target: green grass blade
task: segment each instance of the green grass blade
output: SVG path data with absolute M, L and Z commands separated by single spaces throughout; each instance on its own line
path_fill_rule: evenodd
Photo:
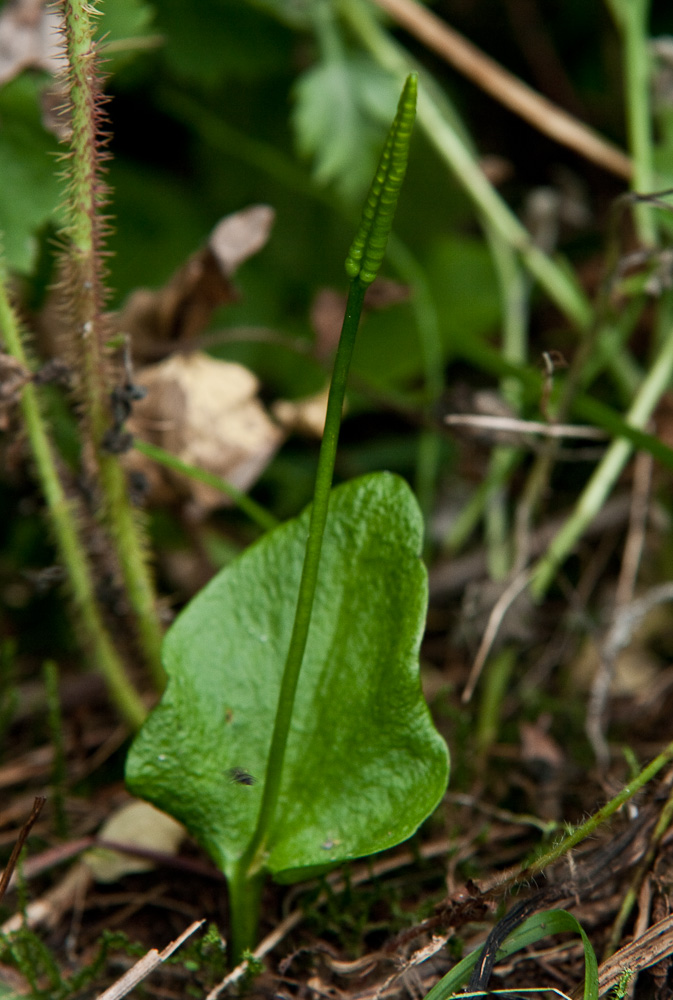
M 546 936 L 570 931 L 580 934 L 584 948 L 585 969 L 584 1000 L 598 1000 L 598 965 L 594 950 L 585 932 L 575 917 L 565 910 L 551 910 L 535 914 L 527 919 L 504 943 L 498 953 L 498 959 L 503 959 L 535 943 Z M 466 983 L 481 954 L 481 949 L 474 952 L 461 961 L 434 986 L 426 996 L 425 1000 L 448 1000 Z

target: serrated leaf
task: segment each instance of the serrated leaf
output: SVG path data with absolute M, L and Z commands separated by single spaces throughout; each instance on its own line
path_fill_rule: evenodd
M 401 478 L 380 472 L 349 483 L 332 492 L 311 627 L 296 698 L 278 807 L 267 843 L 266 867 L 276 876 L 303 878 L 306 869 L 374 853 L 408 838 L 438 803 L 448 779 L 448 754 L 444 743 L 433 727 L 419 684 L 418 652 L 426 615 L 426 574 L 420 559 L 422 521 L 414 496 Z M 281 676 L 291 631 L 308 527 L 307 512 L 270 533 L 221 572 L 179 616 L 164 640 L 164 661 L 169 681 L 165 694 L 131 748 L 127 766 L 128 787 L 183 822 L 229 876 L 250 842 L 259 807 Z
M 302 155 L 314 157 L 314 177 L 321 184 L 335 183 L 341 194 L 348 199 L 360 197 L 369 185 L 388 126 L 395 112 L 399 88 L 398 82 L 369 59 L 356 55 L 320 63 L 304 72 L 295 85 L 295 106 L 293 117 L 298 149 Z

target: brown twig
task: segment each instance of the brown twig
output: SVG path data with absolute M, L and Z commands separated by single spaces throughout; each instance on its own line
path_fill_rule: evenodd
M 126 995 L 178 949 L 192 934 L 202 926 L 205 921 L 202 919 L 194 922 L 177 938 L 172 942 L 160 953 L 155 949 L 151 949 L 114 984 L 97 997 L 96 1000 L 118 1000 Z
M 530 571 L 526 571 L 516 576 L 504 591 L 492 609 L 484 635 L 471 669 L 469 677 L 461 697 L 463 703 L 469 702 L 506 613 L 519 595 L 523 591 L 530 581 Z
M 628 156 L 593 130 L 532 89 L 485 54 L 435 15 L 412 0 L 375 0 L 376 4 L 389 13 L 394 20 L 497 100 L 541 132 L 606 170 L 625 180 L 631 179 L 633 167 Z
M 8 862 L 0 878 L 0 900 L 2 900 L 10 880 L 13 871 L 17 863 L 19 856 L 32 827 L 36 821 L 46 801 L 46 797 L 42 796 L 36 796 L 34 802 L 33 807 L 28 818 L 22 827 Z
M 617 985 L 627 969 L 635 975 L 641 971 L 659 962 L 673 954 L 673 915 L 669 915 L 651 927 L 643 934 L 621 949 L 599 967 L 599 980 L 598 989 L 601 996 Z M 582 994 L 582 986 L 572 993 L 573 1000 L 577 1000 Z

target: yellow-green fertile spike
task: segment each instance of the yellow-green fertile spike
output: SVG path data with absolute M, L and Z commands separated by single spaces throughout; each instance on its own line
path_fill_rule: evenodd
M 375 176 L 370 189 L 359 228 L 348 254 L 345 264 L 346 273 L 354 280 L 358 279 L 365 285 L 371 284 L 374 280 L 382 262 L 391 228 L 400 190 L 405 176 L 409 153 L 411 134 L 415 118 L 417 93 L 417 74 L 413 73 L 407 77 L 399 102 L 397 112 L 387 137 Z

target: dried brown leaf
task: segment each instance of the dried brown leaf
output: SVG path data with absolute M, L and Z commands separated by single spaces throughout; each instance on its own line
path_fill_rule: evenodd
M 6 5 L 0 14 L 0 85 L 3 85 L 28 68 L 43 70 L 54 76 L 64 67 L 65 61 L 60 40 L 61 15 L 55 8 L 46 4 L 41 0 L 15 0 Z
M 19 401 L 23 387 L 31 380 L 31 373 L 18 361 L 4 352 L 0 352 L 0 431 L 8 430 L 10 423 L 10 414 L 12 409 Z
M 241 365 L 220 361 L 198 352 L 189 355 L 179 355 L 139 371 L 137 382 L 148 390 L 146 397 L 135 404 L 128 428 L 142 439 L 158 445 L 184 461 L 221 476 L 241 490 L 248 489 L 264 469 L 284 439 L 284 431 L 272 421 L 257 397 L 259 383 L 255 376 Z M 186 503 L 185 513 L 194 518 L 204 517 L 210 510 L 229 504 L 227 497 L 212 487 L 156 464 L 137 452 L 130 452 L 126 460 L 132 468 L 143 473 L 148 478 L 150 503 Z
M 145 802 L 135 800 L 126 803 L 108 818 L 99 832 L 99 839 L 122 845 L 131 849 L 135 847 L 164 854 L 175 854 L 186 834 L 184 828 L 174 819 Z M 94 847 L 84 855 L 84 860 L 96 881 L 103 883 L 116 882 L 126 874 L 151 870 L 155 863 L 148 858 L 128 854 L 102 847 Z
M 205 329 L 215 309 L 236 300 L 237 295 L 230 279 L 242 263 L 261 249 L 268 240 L 275 214 L 273 209 L 265 205 L 255 205 L 225 218 L 218 223 L 205 246 L 190 257 L 160 290 L 139 289 L 132 294 L 114 321 L 116 329 L 131 336 L 134 358 L 140 363 L 152 361 L 171 353 L 175 348 L 191 341 Z
M 319 291 L 312 304 L 310 316 L 311 324 L 316 334 L 314 353 L 319 360 L 329 359 L 337 348 L 346 305 L 346 295 L 333 289 L 326 288 Z M 367 290 L 364 302 L 365 310 L 377 310 L 406 301 L 409 297 L 408 287 L 388 279 L 378 278 Z
M 327 386 L 316 394 L 296 401 L 278 400 L 271 407 L 273 415 L 287 432 L 295 432 L 305 436 L 321 438 L 323 434 L 329 391 L 329 387 Z

